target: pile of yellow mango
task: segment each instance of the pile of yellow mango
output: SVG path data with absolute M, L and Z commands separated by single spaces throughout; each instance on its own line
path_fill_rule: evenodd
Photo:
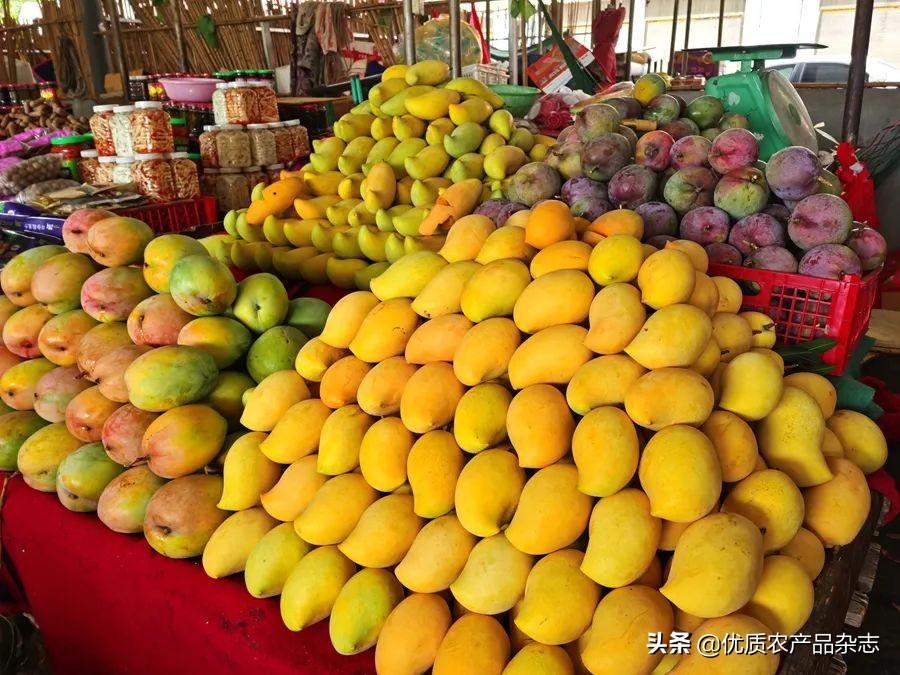
M 215 252 L 219 259 L 246 271 L 273 270 L 284 278 L 317 283 L 331 283 L 344 288 L 368 288 L 368 281 L 404 254 L 422 250 L 437 250 L 443 244 L 443 233 L 422 231 L 421 225 L 439 198 L 453 184 L 466 184 L 466 188 L 457 190 L 468 210 L 453 206 L 463 216 L 490 196 L 502 196 L 502 182 L 527 162 L 541 160 L 556 140 L 518 127 L 497 94 L 477 80 L 465 77 L 450 79 L 447 63 L 427 60 L 411 66 L 391 66 L 366 100 L 334 123 L 334 136 L 314 141 L 309 163 L 296 172 L 285 172 L 281 180 L 267 187 L 256 186 L 249 208 L 230 212 L 223 219 L 227 235 L 219 237 Z

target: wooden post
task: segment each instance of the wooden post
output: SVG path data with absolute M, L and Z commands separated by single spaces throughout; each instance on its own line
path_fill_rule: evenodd
M 123 98 L 128 103 L 131 99 L 128 84 L 128 70 L 121 30 L 120 21 L 116 0 L 106 0 L 106 3 L 110 18 L 110 31 L 115 51 L 116 63 L 117 68 L 121 76 L 123 92 Z
M 858 138 L 866 75 L 866 64 L 873 12 L 874 0 L 857 0 L 856 5 L 851 52 L 851 59 L 848 78 L 842 128 L 842 138 L 855 145 Z
M 674 0 L 674 6 L 672 20 L 672 25 L 670 47 L 668 69 L 669 75 L 675 75 L 675 66 L 674 59 L 676 39 L 679 4 L 679 0 Z

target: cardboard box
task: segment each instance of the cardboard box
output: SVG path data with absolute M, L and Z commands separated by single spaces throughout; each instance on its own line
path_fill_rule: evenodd
M 572 74 L 559 47 L 555 45 L 526 69 L 526 73 L 536 86 L 546 93 L 554 93 L 571 81 Z M 582 66 L 586 67 L 595 60 L 590 50 L 570 36 L 566 36 L 565 41 L 575 57 Z

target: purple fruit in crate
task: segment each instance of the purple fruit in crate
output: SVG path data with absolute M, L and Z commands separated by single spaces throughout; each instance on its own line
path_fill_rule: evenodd
M 549 151 L 545 160 L 547 164 L 556 169 L 563 178 L 567 179 L 583 175 L 583 170 L 581 166 L 582 143 L 570 140 L 564 143 L 558 143 Z
M 581 159 L 581 165 L 585 175 L 594 180 L 601 181 L 608 181 L 620 170 L 629 164 L 631 156 L 631 146 L 625 137 L 617 133 L 606 133 L 583 144 Z
M 657 193 L 658 185 L 658 176 L 653 170 L 645 166 L 633 164 L 625 167 L 615 174 L 608 183 L 608 190 L 610 201 L 615 205 L 631 209 L 654 199 Z
M 797 271 L 798 265 L 796 258 L 786 248 L 776 245 L 772 245 L 755 250 L 744 261 L 744 266 L 760 269 L 782 272 L 794 273 Z
M 849 206 L 839 197 L 829 194 L 815 194 L 801 200 L 792 211 L 787 227 L 788 235 L 797 247 L 805 251 L 823 244 L 840 244 L 846 240 L 853 225 L 853 218 Z
M 591 221 L 612 208 L 608 199 L 607 188 L 604 183 L 594 181 L 584 175 L 567 180 L 563 185 L 560 192 L 563 201 L 568 204 L 573 215 L 585 218 Z
M 753 166 L 758 159 L 759 147 L 757 139 L 750 131 L 740 128 L 730 128 L 717 135 L 711 146 L 709 154 L 709 165 L 721 175 L 740 168 Z
M 817 180 L 817 193 L 825 193 L 840 196 L 843 190 L 843 187 L 838 177 L 829 170 L 823 169 Z
M 694 121 L 701 130 L 717 126 L 724 113 L 724 108 L 722 102 L 719 98 L 707 95 L 703 95 L 693 100 L 687 105 L 686 116 Z
M 726 112 L 719 121 L 718 128 L 723 131 L 728 129 L 739 128 L 747 129 L 749 125 L 748 119 L 742 114 L 734 112 Z
M 678 231 L 678 216 L 669 204 L 658 201 L 650 201 L 638 206 L 635 210 L 642 218 L 644 225 L 644 239 L 649 239 L 658 235 L 675 235 Z
M 815 193 L 818 185 L 818 178 L 821 172 L 822 168 L 817 156 L 814 152 L 802 146 L 791 146 L 782 149 L 773 154 L 768 160 L 765 171 L 767 180 L 773 193 L 784 200 L 799 200 Z
M 659 249 L 665 248 L 666 243 L 671 241 L 675 241 L 678 239 L 676 237 L 669 235 L 656 235 L 651 237 L 646 240 L 646 243 L 651 245 Z
M 708 129 L 701 130 L 700 135 L 709 140 L 712 141 L 719 136 L 723 131 L 717 127 L 712 127 Z
M 632 155 L 634 154 L 638 139 L 636 132 L 631 128 L 624 125 L 620 125 L 616 133 L 620 134 L 628 140 Z
M 711 141 L 698 135 L 691 135 L 679 139 L 674 144 L 670 152 L 670 164 L 673 168 L 678 169 L 695 166 L 709 166 L 708 156 L 711 148 Z
M 696 124 L 690 118 L 679 118 L 662 126 L 662 130 L 667 132 L 677 140 L 684 137 L 692 135 L 699 135 L 700 131 Z
M 605 104 L 615 108 L 619 114 L 621 119 L 635 118 L 640 117 L 642 111 L 642 107 L 636 99 L 628 97 L 613 97 L 604 101 Z
M 711 205 L 713 201 L 713 191 L 716 185 L 716 179 L 712 171 L 704 167 L 686 167 L 686 168 L 675 171 L 665 183 L 663 194 L 665 201 L 674 208 L 676 212 L 683 214 L 697 207 Z
M 676 141 L 668 132 L 660 130 L 655 130 L 645 134 L 638 139 L 635 151 L 635 163 L 645 166 L 657 171 L 662 171 L 669 167 L 671 149 Z
M 607 133 L 615 132 L 621 123 L 621 117 L 616 108 L 605 103 L 587 105 L 576 116 L 575 127 L 579 138 L 583 143 Z
M 742 265 L 743 257 L 739 250 L 730 244 L 721 242 L 717 242 L 708 245 L 705 247 L 710 263 L 714 263 L 734 265 Z
M 571 141 L 577 141 L 578 139 L 574 124 L 569 126 L 560 131 L 557 137 L 557 144 L 565 143 Z
M 729 233 L 730 221 L 727 213 L 715 207 L 707 206 L 702 206 L 691 210 L 683 215 L 680 226 L 680 234 L 681 238 L 696 242 L 704 246 L 715 243 L 725 242 Z
M 782 224 L 786 226 L 790 217 L 791 211 L 788 207 L 783 204 L 771 204 L 764 208 L 762 212 L 771 215 Z
M 852 249 L 842 244 L 822 244 L 807 251 L 800 260 L 798 268 L 799 273 L 810 276 L 831 279 L 839 279 L 843 276 L 851 274 L 858 275 L 862 274 L 862 265 L 860 259 Z
M 764 174 L 760 170 L 750 167 L 744 167 L 730 172 L 721 178 L 715 187 L 714 198 L 715 205 L 728 213 L 732 218 L 739 219 L 762 210 L 768 204 L 769 190 Z
M 661 126 L 674 121 L 680 117 L 681 111 L 681 107 L 677 99 L 667 94 L 663 94 L 653 99 L 644 111 L 642 118 L 655 121 Z
M 754 250 L 768 246 L 776 245 L 784 247 L 786 243 L 785 228 L 776 218 L 769 214 L 760 212 L 745 217 L 737 221 L 732 228 L 727 241 L 735 247 L 744 255 L 750 255 Z
M 559 192 L 562 182 L 558 170 L 543 162 L 531 162 L 523 166 L 509 179 L 506 189 L 506 195 L 511 201 L 520 203 L 530 207 L 538 202 L 555 197 Z
M 884 263 L 887 252 L 887 244 L 885 239 L 877 230 L 856 222 L 845 244 L 856 253 L 861 262 L 862 270 L 866 272 L 876 269 Z

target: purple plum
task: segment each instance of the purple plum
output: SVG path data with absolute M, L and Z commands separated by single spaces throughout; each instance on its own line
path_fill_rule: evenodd
M 748 118 L 739 113 L 733 112 L 726 112 L 719 121 L 719 129 L 724 131 L 725 130 L 735 128 L 748 128 L 749 124 Z
M 724 109 L 722 101 L 716 97 L 708 95 L 703 95 L 693 100 L 687 105 L 686 116 L 694 121 L 701 130 L 716 126 L 724 113 Z
M 656 235 L 651 237 L 646 240 L 646 243 L 655 247 L 658 249 L 663 249 L 668 242 L 677 240 L 677 238 L 673 236 L 669 235 Z
M 716 127 L 712 127 L 707 129 L 701 130 L 700 135 L 707 139 L 711 141 L 718 137 L 722 132 L 721 128 Z
M 774 153 L 768 160 L 765 171 L 767 180 L 774 194 L 784 200 L 799 200 L 815 193 L 818 186 L 818 178 L 821 172 L 822 168 L 817 155 L 811 150 L 802 146 L 789 146 Z
M 828 243 L 817 246 L 807 251 L 800 260 L 798 268 L 799 273 L 809 276 L 831 279 L 840 279 L 845 275 L 860 275 L 862 271 L 862 265 L 860 259 L 852 249 L 841 244 Z
M 783 225 L 786 226 L 790 217 L 791 211 L 788 207 L 782 204 L 770 204 L 761 212 L 771 215 Z
M 671 149 L 676 141 L 667 131 L 654 130 L 645 134 L 638 139 L 635 151 L 635 162 L 657 171 L 662 171 L 669 167 Z
M 560 194 L 563 201 L 568 204 L 573 215 L 592 221 L 612 208 L 608 199 L 607 188 L 604 183 L 594 181 L 584 175 L 570 179 L 563 184 Z
M 674 172 L 664 185 L 663 195 L 665 200 L 676 212 L 683 214 L 697 207 L 711 205 L 713 201 L 713 192 L 716 185 L 716 179 L 712 171 L 704 167 L 687 167 Z
M 887 244 L 885 238 L 875 229 L 856 222 L 845 244 L 856 253 L 861 262 L 862 270 L 866 272 L 876 269 L 884 263 L 887 252 Z
M 764 175 L 760 170 L 750 167 L 744 167 L 730 172 L 721 178 L 715 188 L 714 197 L 715 205 L 727 212 L 732 218 L 739 219 L 762 210 L 768 204 L 769 190 Z
M 615 132 L 621 123 L 621 117 L 616 108 L 605 103 L 587 105 L 576 115 L 575 127 L 579 138 L 583 143 L 607 133 Z
M 740 168 L 753 166 L 758 159 L 759 147 L 757 139 L 750 131 L 740 128 L 730 128 L 717 135 L 712 143 L 709 154 L 709 165 L 721 175 Z
M 662 130 L 670 134 L 677 140 L 684 137 L 692 135 L 700 135 L 699 127 L 690 118 L 679 118 L 662 126 Z
M 744 261 L 744 266 L 755 268 L 781 272 L 796 273 L 798 266 L 797 260 L 790 251 L 783 247 L 775 245 L 758 248 L 750 254 Z
M 718 208 L 710 206 L 702 206 L 691 210 L 683 215 L 680 226 L 680 234 L 681 238 L 693 241 L 705 246 L 715 243 L 725 242 L 728 237 L 730 224 L 728 214 Z
M 648 240 L 656 235 L 675 235 L 678 231 L 678 217 L 674 210 L 671 206 L 663 202 L 651 201 L 638 206 L 635 210 L 642 218 L 644 225 L 644 238 Z
M 490 199 L 481 204 L 474 213 L 487 216 L 493 220 L 497 227 L 502 227 L 505 223 L 509 216 L 516 212 L 528 209 L 525 205 L 504 199 Z
M 742 265 L 743 257 L 738 249 L 727 243 L 717 242 L 708 245 L 705 247 L 710 263 L 715 263 L 733 265 Z
M 736 248 L 744 255 L 750 255 L 754 250 L 768 246 L 775 245 L 784 247 L 786 245 L 785 228 L 774 216 L 761 212 L 743 217 L 734 224 L 728 238 L 728 242 Z
M 545 162 L 531 162 L 523 166 L 510 178 L 506 187 L 506 195 L 511 201 L 521 203 L 530 207 L 538 202 L 555 197 L 560 189 L 562 182 L 558 171 Z
M 631 150 L 631 154 L 633 155 L 636 148 L 637 143 L 638 139 L 637 135 L 634 130 L 629 127 L 624 125 L 620 125 L 617 132 L 623 136 L 628 140 Z
M 839 197 L 824 193 L 809 196 L 800 201 L 793 210 L 787 226 L 788 236 L 800 250 L 807 250 L 823 244 L 840 244 L 846 240 L 853 225 L 853 218 L 849 206 Z
M 709 161 L 708 157 L 712 145 L 710 141 L 698 135 L 690 135 L 679 139 L 675 142 L 670 151 L 670 164 L 673 168 L 678 169 L 694 166 L 709 166 Z
M 656 121 L 658 125 L 662 126 L 679 118 L 681 113 L 681 107 L 677 99 L 667 94 L 663 94 L 653 99 L 644 111 L 643 115 L 644 119 Z
M 653 170 L 645 166 L 635 164 L 631 164 L 618 171 L 610 180 L 608 184 L 608 190 L 610 201 L 615 205 L 630 209 L 634 209 L 641 204 L 653 200 L 656 195 L 658 187 L 658 176 Z
M 581 165 L 585 175 L 594 180 L 601 181 L 608 181 L 620 170 L 629 164 L 631 156 L 631 146 L 625 137 L 617 133 L 606 133 L 582 144 Z
M 570 140 L 564 143 L 558 143 L 551 148 L 547 155 L 545 160 L 547 164 L 556 169 L 563 178 L 567 179 L 583 175 L 583 170 L 581 164 L 582 143 Z
M 605 100 L 604 103 L 616 109 L 622 119 L 635 118 L 640 118 L 642 111 L 642 106 L 636 99 L 628 97 L 612 97 Z

